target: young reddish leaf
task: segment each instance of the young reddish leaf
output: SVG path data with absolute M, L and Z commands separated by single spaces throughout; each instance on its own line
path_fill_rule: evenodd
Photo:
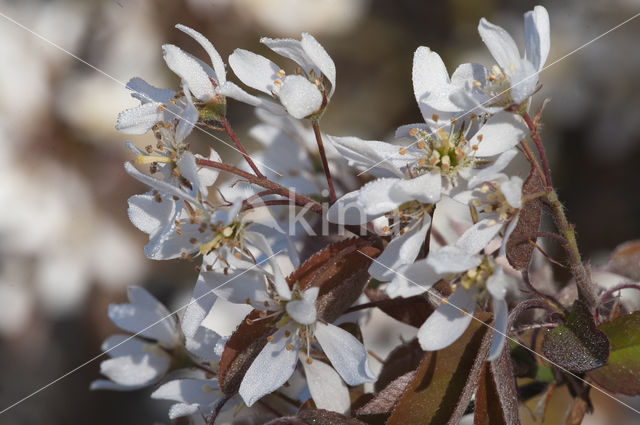
M 445 349 L 434 352 L 427 352 L 416 372 L 415 376 L 393 411 L 386 425 L 427 425 L 458 424 L 473 394 L 490 346 L 492 334 L 483 323 L 473 320 L 464 334 L 454 343 Z M 482 313 L 475 317 L 486 322 L 492 317 L 489 313 Z
M 312 287 L 319 287 L 320 291 L 316 304 L 319 318 L 328 322 L 333 322 L 348 308 L 354 303 L 361 294 L 369 279 L 368 269 L 371 263 L 382 251 L 370 241 L 363 238 L 355 238 L 339 242 L 331 245 L 318 252 L 306 261 L 286 279 L 291 287 L 297 282 L 300 288 L 305 289 Z
M 397 298 L 391 299 L 384 291 L 375 289 L 365 289 L 365 293 L 372 302 L 376 302 L 378 308 L 391 317 L 399 321 L 415 327 L 420 327 L 433 312 L 434 308 L 429 303 L 424 296 L 420 295 L 407 298 Z
M 542 346 L 543 353 L 552 361 L 562 367 L 576 373 L 585 372 L 603 366 L 609 357 L 609 340 L 604 332 L 596 328 L 594 320 L 587 306 L 581 300 L 576 300 L 568 317 L 567 323 L 547 331 Z
M 627 242 L 618 246 L 611 255 L 607 269 L 612 272 L 622 275 L 634 280 L 640 280 L 640 240 Z
M 403 344 L 395 348 L 388 356 L 384 363 L 381 371 L 375 384 L 375 392 L 381 391 L 397 378 L 409 372 L 417 369 L 425 354 L 416 338 L 411 341 Z
M 587 375 L 603 388 L 613 392 L 629 395 L 640 395 L 640 312 L 637 312 L 619 317 L 612 321 L 603 324 L 598 328 L 607 335 L 611 344 L 611 351 L 607 365 L 591 371 Z
M 408 372 L 397 378 L 386 386 L 383 390 L 377 393 L 371 400 L 361 407 L 355 412 L 358 415 L 373 415 L 389 413 L 393 409 L 404 393 L 409 384 L 410 384 L 415 376 L 416 370 Z
M 218 371 L 218 379 L 221 390 L 226 394 L 230 395 L 234 394 L 238 391 L 241 381 L 254 359 L 267 343 L 267 337 L 277 330 L 273 325 L 273 319 L 255 321 L 251 324 L 243 321 L 228 340 L 223 351 L 219 364 Z M 246 317 L 251 320 L 259 319 L 260 311 L 254 310 Z
M 540 199 L 534 199 L 523 204 L 521 209 L 518 222 L 507 243 L 506 254 L 508 261 L 515 269 L 520 270 L 526 269 L 530 263 L 534 247 L 528 240 L 522 238 L 534 234 L 539 230 L 542 213 L 542 204 Z M 544 188 L 534 168 L 532 168 L 530 172 L 529 176 L 523 185 L 522 192 L 523 196 L 531 195 L 537 193 L 542 192 Z
M 516 425 L 520 424 L 518 412 L 518 395 L 511 365 L 511 357 L 508 350 L 503 350 L 501 356 L 497 359 L 490 363 L 486 363 L 481 374 L 476 395 L 474 417 L 474 425 Z
M 321 409 L 306 409 L 299 412 L 297 416 L 298 418 L 303 420 L 307 425 L 367 425 L 363 422 L 354 418 L 348 418 L 341 414 Z

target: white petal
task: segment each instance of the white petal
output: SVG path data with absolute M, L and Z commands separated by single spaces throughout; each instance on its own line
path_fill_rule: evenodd
M 111 357 L 121 357 L 139 354 L 144 352 L 145 348 L 150 344 L 143 340 L 130 335 L 118 334 L 114 334 L 104 340 L 100 349 Z
M 140 230 L 152 236 L 163 226 L 167 225 L 173 218 L 175 214 L 176 202 L 156 202 L 154 194 L 144 194 L 142 195 L 134 195 L 128 199 L 128 215 L 131 222 Z
M 169 368 L 170 358 L 165 352 L 158 349 L 151 349 L 146 353 L 142 353 L 130 356 L 113 358 L 102 362 L 100 366 L 101 373 L 117 384 L 128 386 L 132 389 L 152 384 L 161 378 Z
M 279 78 L 278 73 L 280 69 L 277 65 L 264 57 L 243 49 L 237 49 L 229 56 L 229 64 L 238 78 L 246 85 L 270 95 L 274 92 L 277 92 L 277 87 L 273 84 L 275 80 Z
M 431 223 L 430 216 L 425 215 L 423 219 L 422 223 L 416 225 L 410 230 L 404 234 L 396 237 L 390 242 L 382 253 L 372 264 L 368 270 L 369 274 L 380 281 L 390 281 L 396 276 L 399 268 L 404 265 L 412 263 L 417 257 L 421 247 L 425 241 L 426 235 Z
M 170 419 L 175 419 L 181 417 L 192 415 L 199 412 L 198 405 L 196 404 L 178 403 L 171 406 L 168 414 Z
M 511 84 L 510 94 L 515 103 L 521 103 L 531 95 L 532 95 L 537 85 L 538 77 L 536 70 L 530 62 L 522 58 L 514 67 L 510 76 Z
M 129 162 L 125 162 L 124 166 L 127 173 L 141 182 L 159 191 L 170 195 L 174 195 L 182 199 L 191 201 L 195 205 L 200 206 L 200 202 L 198 200 L 181 189 L 171 184 L 142 173 L 138 170 Z
M 407 199 L 416 200 L 422 203 L 428 203 L 432 204 L 436 202 L 440 199 L 442 187 L 442 177 L 440 173 L 436 171 L 433 171 L 414 178 L 407 180 L 404 179 L 397 182 L 394 186 L 393 193 L 397 193 L 397 197 L 400 199 Z
M 350 166 L 366 169 L 373 168 L 367 172 L 373 172 L 377 169 L 389 171 L 399 177 L 405 176 L 402 170 L 409 162 L 409 158 L 405 155 L 399 155 L 400 147 L 386 142 L 365 140 L 354 137 L 340 137 L 327 135 L 328 142 L 332 144 L 341 155 L 347 159 Z
M 480 221 L 470 228 L 456 241 L 455 245 L 459 248 L 470 254 L 476 254 L 486 247 L 493 238 L 498 234 L 502 227 L 502 223 L 495 223 L 495 220 L 485 219 Z
M 314 37 L 307 33 L 302 33 L 301 45 L 307 55 L 311 60 L 327 78 L 331 84 L 331 87 L 329 97 L 331 97 L 335 90 L 336 82 L 336 70 L 334 62 L 322 46 Z
M 401 267 L 395 275 L 390 283 L 385 289 L 386 293 L 391 297 L 409 297 L 423 293 L 429 289 L 435 283 L 444 276 L 436 272 L 433 266 L 428 263 L 426 259 L 421 259 L 405 267 Z
M 317 313 L 315 303 L 319 290 L 318 286 L 305 291 L 303 300 L 299 300 L 289 301 L 286 305 L 286 310 L 293 320 L 300 324 L 307 325 L 313 324 L 317 318 Z
M 266 99 L 261 98 L 251 95 L 230 81 L 228 81 L 221 86 L 217 88 L 217 92 L 222 95 L 232 98 L 244 103 L 257 107 L 263 108 L 275 114 L 279 115 L 286 114 L 285 108 L 279 103 Z
M 517 176 L 512 176 L 508 181 L 504 182 L 500 185 L 500 189 L 504 195 L 506 200 L 509 204 L 511 206 L 515 208 L 520 208 L 521 206 L 523 180 Z
M 498 64 L 507 75 L 510 75 L 512 69 L 520 59 L 520 54 L 517 45 L 511 36 L 502 28 L 489 22 L 485 18 L 481 18 L 478 28 L 481 38 Z
M 317 322 L 314 334 L 326 355 L 335 369 L 340 375 L 346 383 L 352 386 L 375 380 L 375 377 L 369 369 L 367 352 L 364 346 L 352 335 L 348 332 L 334 325 Z
M 198 169 L 198 175 L 201 187 L 208 187 L 213 185 L 219 176 L 220 170 L 210 167 L 203 166 Z M 207 159 L 211 161 L 218 162 L 222 162 L 220 155 L 214 150 L 210 147 L 210 152 Z M 203 156 L 196 154 L 196 158 L 203 158 Z
M 329 222 L 341 224 L 352 225 L 364 224 L 379 216 L 379 214 L 370 215 L 366 213 L 363 206 L 359 201 L 360 191 L 357 190 L 344 195 L 335 202 L 329 209 L 327 213 L 327 219 Z
M 157 311 L 151 310 L 131 304 L 110 304 L 108 310 L 108 316 L 117 326 L 124 330 L 144 336 L 164 343 L 170 347 L 175 345 L 177 341 L 177 337 L 175 333 L 175 319 L 169 315 L 160 315 Z
M 471 146 L 478 145 L 476 155 L 482 157 L 497 155 L 515 146 L 525 137 L 526 133 L 525 127 L 520 117 L 514 114 L 506 112 L 500 112 L 490 118 L 484 126 L 480 128 L 470 141 Z
M 449 245 L 441 248 L 436 251 L 432 251 L 427 258 L 428 264 L 432 266 L 436 272 L 442 274 L 463 272 L 475 268 L 482 262 L 482 258 L 478 255 L 473 255 L 455 245 Z
M 506 301 L 503 299 L 494 298 L 492 302 L 494 313 L 494 332 L 489 354 L 487 360 L 492 361 L 498 357 L 504 347 L 506 340 L 508 313 L 508 307 Z
M 291 290 L 285 279 L 275 256 L 265 236 L 257 232 L 245 232 L 244 237 L 249 242 L 264 253 L 267 257 L 272 269 L 273 279 L 276 291 L 280 297 L 286 300 L 291 299 Z
M 133 387 L 126 385 L 118 384 L 112 381 L 108 380 L 99 379 L 92 382 L 90 386 L 90 390 L 100 390 L 123 391 L 130 391 L 139 388 L 143 387 L 145 385 L 141 385 Z
M 193 355 L 203 360 L 214 362 L 219 360 L 219 356 L 216 355 L 215 350 L 211 347 L 214 347 L 220 342 L 222 337 L 214 331 L 204 327 L 205 326 L 199 326 L 194 336 L 193 337 L 185 336 L 185 348 Z
M 160 104 L 166 103 L 175 96 L 175 92 L 171 90 L 157 88 L 149 84 L 141 78 L 135 77 L 127 82 L 126 88 L 132 91 L 132 96 L 144 103 L 152 102 Z
M 190 404 L 194 404 L 206 408 L 217 400 L 219 395 L 218 390 L 218 384 L 216 379 L 207 380 L 203 379 L 179 379 L 167 382 L 158 388 L 151 394 L 151 398 L 169 400 Z
M 304 77 L 299 75 L 291 75 L 285 77 L 279 92 L 279 97 L 283 105 L 287 110 L 289 114 L 298 119 L 304 118 L 319 110 L 322 105 L 323 98 L 317 86 Z
M 200 189 L 204 198 L 206 198 L 207 193 L 206 188 L 199 189 L 199 184 L 198 169 L 196 165 L 196 161 L 195 157 L 192 153 L 187 151 L 183 153 L 180 157 L 177 162 L 178 169 L 181 175 L 189 181 L 192 185 L 194 190 L 192 195 L 197 196 L 197 191 Z
M 214 89 L 208 75 L 200 64 L 192 57 L 178 47 L 170 44 L 166 44 L 162 46 L 163 48 L 163 56 L 169 68 L 180 77 L 184 83 L 186 83 L 190 90 L 197 99 L 204 102 L 209 101 L 214 95 Z
M 428 351 L 436 351 L 445 348 L 454 342 L 464 333 L 472 319 L 472 315 L 475 307 L 475 298 L 474 300 L 475 287 L 468 291 L 460 285 L 457 290 L 448 298 L 448 302 L 439 306 L 429 317 L 420 328 L 418 332 L 418 339 L 423 350 Z
M 393 210 L 402 204 L 410 200 L 408 196 L 399 197 L 397 192 L 394 191 L 395 186 L 402 179 L 392 178 L 382 178 L 370 182 L 364 185 L 360 190 L 358 202 L 364 207 L 365 214 L 370 215 L 379 215 Z
M 346 414 L 351 406 L 348 388 L 338 374 L 332 367 L 321 361 L 317 360 L 307 363 L 306 358 L 302 358 L 302 363 L 310 393 L 317 408 L 337 412 L 342 414 Z
M 217 298 L 213 291 L 215 287 L 209 284 L 205 279 L 202 272 L 200 273 L 197 280 L 190 300 L 183 315 L 181 322 L 182 330 L 186 337 L 194 337 L 199 327 L 213 306 Z
M 246 405 L 250 407 L 257 401 L 265 395 L 271 393 L 283 385 L 291 376 L 294 372 L 298 357 L 298 347 L 294 346 L 292 350 L 286 350 L 285 346 L 292 340 L 285 337 L 285 331 L 287 331 L 287 326 L 278 330 L 274 335 L 274 340 L 267 343 L 255 359 L 247 371 L 240 385 L 239 393 Z
M 313 69 L 316 74 L 320 70 L 315 66 L 306 53 L 303 48 L 300 41 L 290 38 L 280 38 L 274 39 L 266 37 L 262 37 L 260 41 L 272 50 L 282 56 L 292 60 L 298 64 L 307 74 Z
M 213 292 L 219 297 L 234 304 L 243 304 L 248 298 L 255 305 L 271 300 L 266 292 L 265 281 L 265 274 L 258 268 L 248 270 L 237 270 L 231 271 L 226 274 L 215 272 L 208 272 L 202 273 L 211 287 L 215 287 L 219 286 L 221 287 Z M 224 282 L 232 280 L 234 282 L 227 284 Z
M 492 180 L 503 170 L 509 165 L 513 158 L 517 157 L 518 151 L 515 149 L 509 149 L 501 154 L 495 161 L 487 167 L 473 173 L 468 182 L 468 187 L 472 188 L 481 183 Z
M 525 13 L 524 18 L 525 52 L 525 58 L 530 61 L 538 72 L 544 66 L 550 49 L 550 29 L 549 16 L 547 10 L 542 6 L 535 6 L 533 10 Z
M 483 65 L 475 63 L 466 63 L 458 66 L 451 77 L 451 83 L 460 88 L 469 88 L 468 85 L 475 86 L 474 82 L 478 82 L 483 87 L 486 83 L 489 72 Z
M 223 84 L 226 80 L 226 75 L 224 63 L 221 57 L 210 41 L 200 33 L 186 26 L 178 24 L 175 27 L 180 30 L 189 35 L 193 38 L 200 44 L 210 57 L 217 79 L 217 84 Z
M 187 103 L 185 108 L 180 117 L 180 119 L 176 129 L 175 136 L 175 140 L 179 143 L 183 142 L 186 138 L 191 132 L 193 128 L 199 120 L 199 113 L 197 109 L 194 105 L 192 101 L 191 96 L 186 85 L 183 88 L 185 95 L 187 99 Z
M 421 46 L 414 53 L 413 61 L 412 78 L 415 97 L 418 104 L 425 97 L 429 95 L 434 88 L 450 84 L 449 76 L 444 63 L 438 54 L 427 47 Z
M 148 102 L 136 107 L 123 111 L 118 115 L 116 127 L 117 130 L 126 134 L 132 134 L 139 135 L 144 134 L 160 121 L 163 120 L 164 114 L 161 108 L 163 104 L 155 102 Z

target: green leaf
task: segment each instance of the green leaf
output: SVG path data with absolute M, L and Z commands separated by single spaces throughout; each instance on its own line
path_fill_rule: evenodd
M 640 395 L 640 310 L 630 314 L 619 317 L 612 321 L 603 324 L 598 328 L 608 336 L 611 344 L 611 351 L 607 365 L 591 371 L 588 376 L 605 389 L 617 393 L 629 395 Z
M 472 396 L 488 353 L 492 335 L 485 324 L 473 319 L 466 331 L 455 343 L 440 351 L 426 353 L 413 379 L 394 409 L 386 425 L 428 425 L 457 424 L 462 416 Z M 482 321 L 488 322 L 492 316 L 487 312 L 475 316 Z
M 541 347 L 546 357 L 556 364 L 570 371 L 578 373 L 589 371 L 604 365 L 609 357 L 609 341 L 606 334 L 596 328 L 594 320 L 587 306 L 581 300 L 576 300 L 568 317 L 567 323 L 547 331 Z

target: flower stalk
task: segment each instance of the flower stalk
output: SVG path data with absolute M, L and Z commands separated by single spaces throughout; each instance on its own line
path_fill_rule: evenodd
M 337 199 L 337 198 L 332 178 L 325 152 L 318 120 L 313 118 L 312 124 L 318 148 L 326 178 L 329 190 L 330 199 L 333 204 Z

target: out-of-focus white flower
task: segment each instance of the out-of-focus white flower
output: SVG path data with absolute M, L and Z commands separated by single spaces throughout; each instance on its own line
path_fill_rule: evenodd
M 127 335 L 114 335 L 106 339 L 102 346 L 102 350 L 108 352 L 112 358 L 101 363 L 100 370 L 110 380 L 96 380 L 91 385 L 91 389 L 131 390 L 143 387 L 154 383 L 161 379 L 169 369 L 171 358 L 169 351 L 181 343 L 176 321 L 169 311 L 143 288 L 137 287 L 130 287 L 128 293 L 130 304 L 113 304 L 109 306 L 109 317 L 117 326 L 124 330 L 135 333 L 154 342 L 150 342 L 137 338 L 132 338 Z
M 295 62 L 300 68 L 298 73 L 287 75 L 285 71 L 267 58 L 242 49 L 237 49 L 229 58 L 229 63 L 234 72 L 243 83 L 252 88 L 274 97 L 279 103 L 253 96 L 229 81 L 220 87 L 219 93 L 257 107 L 263 107 L 279 114 L 285 111 L 297 119 L 320 115 L 334 92 L 336 81 L 336 73 L 335 64 L 322 46 L 309 34 L 303 32 L 301 40 L 289 39 L 273 39 L 264 37 L 260 41 L 278 54 Z
M 230 2 L 238 11 L 241 16 L 246 16 L 263 26 L 270 32 L 274 32 L 282 35 L 297 34 L 303 31 L 308 31 L 314 33 L 343 33 L 353 27 L 366 11 L 370 0 L 351 0 L 346 2 L 341 0 L 235 0 Z

